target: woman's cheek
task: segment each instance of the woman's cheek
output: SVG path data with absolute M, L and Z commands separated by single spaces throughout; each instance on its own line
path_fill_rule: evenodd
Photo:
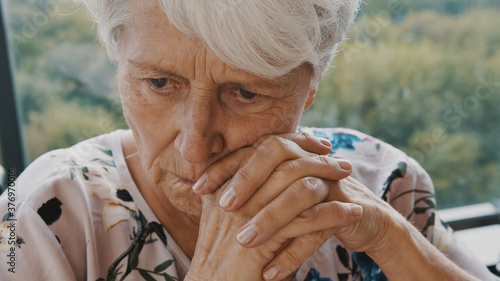
M 272 115 L 268 121 L 267 119 L 268 129 L 271 134 L 282 134 L 291 133 L 295 132 L 298 125 L 300 119 L 301 111 L 296 108 L 292 108 L 296 105 L 292 105 L 288 107 L 276 107 L 273 111 Z

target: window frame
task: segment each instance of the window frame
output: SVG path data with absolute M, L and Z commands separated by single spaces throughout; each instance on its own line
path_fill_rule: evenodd
M 5 21 L 3 6 L 3 1 L 0 1 L 0 85 L 2 85 L 1 96 L 2 101 L 0 104 L 0 141 L 2 156 L 2 164 L 5 169 L 5 174 L 9 174 L 10 169 L 15 169 L 16 178 L 25 169 L 26 164 L 21 127 L 19 116 L 19 110 L 16 98 L 11 65 L 11 55 L 7 35 L 7 28 Z M 1 187 L 6 186 L 7 177 L 0 179 L 0 194 L 3 190 Z

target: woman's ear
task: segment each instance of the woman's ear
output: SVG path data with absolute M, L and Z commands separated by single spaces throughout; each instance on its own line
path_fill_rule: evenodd
M 313 103 L 315 99 L 317 90 L 318 89 L 319 81 L 320 81 L 322 76 L 318 77 L 320 78 L 316 78 L 311 81 L 310 89 L 309 90 L 308 95 L 304 108 L 304 110 L 308 109 Z
M 308 109 L 311 106 L 315 99 L 316 95 L 317 88 L 315 87 L 311 87 L 311 89 L 309 91 L 308 95 L 304 108 L 304 110 Z

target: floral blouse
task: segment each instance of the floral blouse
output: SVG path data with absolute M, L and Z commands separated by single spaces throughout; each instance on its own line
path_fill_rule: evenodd
M 190 265 L 190 261 L 166 230 L 162 227 L 133 182 L 125 161 L 118 130 L 80 143 L 70 148 L 48 152 L 32 163 L 10 188 L 0 196 L 0 211 L 3 216 L 0 226 L 0 280 L 86 280 L 90 281 L 117 280 L 183 280 Z M 301 130 L 329 139 L 333 145 L 331 156 L 347 159 L 353 164 L 352 176 L 390 204 L 417 227 L 428 240 L 463 268 L 474 273 L 483 280 L 494 279 L 453 234 L 452 230 L 436 216 L 433 185 L 428 175 L 413 159 L 386 143 L 353 130 L 340 128 L 333 129 L 301 128 Z M 352 252 L 344 248 L 336 238 L 332 237 L 300 267 L 294 279 L 303 281 L 356 280 L 387 280 L 376 264 L 364 253 Z

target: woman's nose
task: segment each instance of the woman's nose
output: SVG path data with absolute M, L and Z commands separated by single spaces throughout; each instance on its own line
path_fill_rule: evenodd
M 217 115 L 216 108 L 214 108 L 214 104 L 206 100 L 198 100 L 190 99 L 184 109 L 183 116 L 179 119 L 181 120 L 178 124 L 178 133 L 175 140 L 175 146 L 185 160 L 190 163 L 200 163 L 207 160 L 211 155 L 216 154 L 222 151 L 224 145 L 222 135 L 218 129 Z

